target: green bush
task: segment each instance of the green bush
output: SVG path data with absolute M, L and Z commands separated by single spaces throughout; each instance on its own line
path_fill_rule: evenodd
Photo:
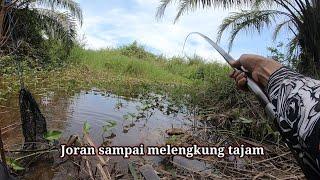
M 143 46 L 138 45 L 138 44 L 135 40 L 132 44 L 125 46 L 122 47 L 118 50 L 120 51 L 122 55 L 124 55 L 128 57 L 135 57 L 139 59 L 144 59 L 155 58 L 156 56 L 151 53 L 147 52 L 144 48 Z

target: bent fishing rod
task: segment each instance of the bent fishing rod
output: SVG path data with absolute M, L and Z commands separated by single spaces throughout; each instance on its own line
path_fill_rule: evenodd
M 247 85 L 250 90 L 255 94 L 262 104 L 263 105 L 266 112 L 272 119 L 275 119 L 276 117 L 275 107 L 274 106 L 270 101 L 264 92 L 259 86 L 252 78 L 248 76 L 247 78 Z M 201 33 L 197 32 L 191 32 L 186 38 L 184 43 L 183 50 L 185 46 L 187 40 L 191 35 L 196 34 L 200 36 L 206 40 L 213 48 L 219 52 L 219 53 L 234 70 L 238 70 L 242 72 L 244 72 L 248 75 L 248 71 L 243 67 L 242 67 L 239 69 L 237 69 L 231 66 L 231 63 L 235 61 L 235 59 L 225 51 L 218 45 L 214 42 L 208 37 Z
M 242 72 L 244 72 L 248 75 L 247 80 L 247 85 L 250 90 L 255 94 L 260 101 L 264 108 L 267 114 L 271 118 L 275 120 L 278 120 L 279 116 L 276 116 L 276 109 L 275 107 L 270 101 L 264 92 L 258 85 L 250 76 L 250 75 L 247 70 L 243 67 L 237 69 L 233 67 L 232 67 L 231 63 L 235 61 L 235 59 L 231 56 L 218 45 L 209 38 L 206 36 L 198 32 L 192 32 L 186 37 L 183 49 L 185 46 L 186 42 L 190 35 L 195 34 L 199 35 L 203 38 L 215 49 L 219 52 L 219 53 L 234 70 L 238 70 Z M 320 171 L 316 168 L 315 164 L 312 163 L 310 154 L 306 152 L 305 151 L 301 157 L 301 153 L 298 154 L 300 155 L 296 158 L 299 159 L 306 165 L 310 168 L 319 176 L 320 176 Z M 289 148 L 292 149 L 292 146 Z

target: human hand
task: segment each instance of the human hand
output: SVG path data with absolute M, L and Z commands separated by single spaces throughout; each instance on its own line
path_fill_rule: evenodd
M 266 58 L 261 56 L 248 54 L 244 54 L 238 60 L 231 63 L 231 66 L 237 69 L 241 69 L 241 65 L 245 70 L 247 70 L 249 75 L 260 87 L 264 89 L 267 85 L 269 78 L 273 72 L 274 72 L 282 67 L 282 65 L 276 61 L 271 59 Z M 242 90 L 246 90 L 247 78 L 247 74 L 241 71 L 237 70 L 236 70 L 229 76 L 232 78 L 236 81 L 238 88 Z

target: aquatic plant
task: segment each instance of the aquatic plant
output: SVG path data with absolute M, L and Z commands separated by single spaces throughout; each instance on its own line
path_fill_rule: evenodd
M 88 134 L 89 134 L 90 128 L 91 130 L 91 125 L 86 121 L 83 125 L 83 133 Z
M 51 142 L 54 142 L 52 141 L 57 140 L 61 137 L 62 133 L 61 131 L 51 130 L 49 130 L 44 136 L 45 139 Z

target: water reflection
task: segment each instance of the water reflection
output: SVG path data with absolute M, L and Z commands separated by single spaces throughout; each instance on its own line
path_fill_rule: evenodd
M 84 122 L 88 122 L 91 126 L 90 135 L 97 145 L 132 146 L 138 145 L 142 143 L 146 146 L 151 145 L 160 145 L 164 144 L 164 138 L 165 130 L 174 127 L 178 128 L 185 127 L 190 122 L 185 120 L 190 117 L 180 112 L 185 110 L 168 103 L 166 97 L 153 94 L 141 96 L 135 99 L 121 97 L 107 93 L 93 90 L 88 92 L 82 92 L 70 97 L 67 97 L 57 93 L 51 92 L 45 95 L 36 97 L 36 101 L 40 103 L 40 108 L 47 121 L 48 129 L 53 130 L 58 130 L 63 131 L 62 142 L 64 142 L 72 135 L 77 134 L 81 136 Z M 4 142 L 7 148 L 12 149 L 14 144 L 21 144 L 23 139 L 20 123 L 20 116 L 18 106 L 17 97 L 0 107 L 1 123 L 2 128 L 15 123 L 19 125 L 13 130 L 9 131 L 4 134 Z M 127 164 L 127 160 L 123 160 L 119 157 L 113 157 L 114 161 L 123 161 L 118 164 Z M 42 177 L 41 172 L 37 171 L 38 175 L 29 177 L 28 179 L 37 179 L 37 177 Z M 60 176 L 58 172 L 54 172 L 48 179 Z M 54 171 L 48 166 L 41 166 L 47 170 L 42 172 Z M 147 157 L 153 161 L 156 157 L 152 158 Z
M 105 137 L 113 136 L 112 145 L 118 145 L 116 146 L 125 145 L 129 146 L 132 145 L 137 145 L 143 143 L 147 145 L 157 145 L 163 143 L 163 132 L 167 129 L 173 127 L 182 127 L 186 123 L 184 115 L 178 112 L 167 114 L 167 112 L 156 108 L 160 103 L 156 105 L 149 103 L 151 102 L 146 103 L 144 98 L 138 99 L 124 99 L 123 97 L 119 97 L 115 95 L 106 94 L 93 91 L 91 92 L 83 92 L 73 97 L 69 106 L 64 131 L 64 137 L 67 137 L 72 134 L 76 133 L 81 134 L 83 124 L 87 121 L 91 126 L 90 134 L 96 142 L 98 144 L 104 143 Z M 103 128 L 104 125 L 109 124 L 109 122 L 116 122 L 116 126 L 112 128 L 106 134 Z M 169 106 L 164 101 L 162 107 Z M 52 127 L 56 128 L 55 123 Z

